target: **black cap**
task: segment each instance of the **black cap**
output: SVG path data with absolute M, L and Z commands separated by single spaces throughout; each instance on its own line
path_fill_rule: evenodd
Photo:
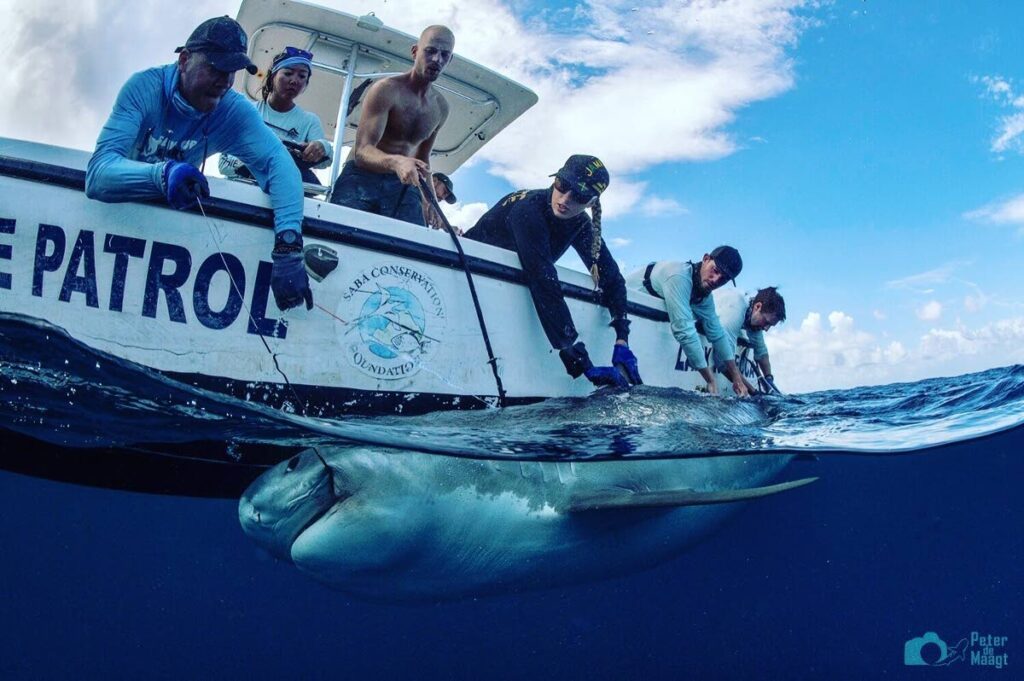
M 610 179 L 607 169 L 599 159 L 593 156 L 576 154 L 569 157 L 561 169 L 552 176 L 557 176 L 569 185 L 582 198 L 587 201 L 601 194 L 608 186 Z
M 716 247 L 710 254 L 711 258 L 715 261 L 715 265 L 724 273 L 728 280 L 734 280 L 741 272 L 743 265 L 739 252 L 734 248 L 727 245 Z
M 444 199 L 447 203 L 452 204 L 456 203 L 457 199 L 453 190 L 453 182 L 446 174 L 439 172 L 433 173 L 433 178 L 437 180 L 446 187 L 448 194 L 447 198 Z
M 224 72 L 232 72 L 243 69 L 253 75 L 257 73 L 257 68 L 247 56 L 247 35 L 239 23 L 227 16 L 211 18 L 203 22 L 192 32 L 185 45 L 177 48 L 174 52 L 179 53 L 184 50 L 204 53 L 215 68 Z

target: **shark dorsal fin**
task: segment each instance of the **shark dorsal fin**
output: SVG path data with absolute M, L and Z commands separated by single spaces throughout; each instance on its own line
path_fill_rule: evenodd
M 571 500 L 568 511 L 573 513 L 596 510 L 690 506 L 731 503 L 764 497 L 798 488 L 816 481 L 818 477 L 811 477 L 767 486 L 703 492 L 687 489 L 647 492 L 639 492 L 610 490 L 578 495 Z

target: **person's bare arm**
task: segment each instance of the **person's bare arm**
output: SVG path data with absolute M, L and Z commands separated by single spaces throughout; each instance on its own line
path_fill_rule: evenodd
M 428 165 L 419 159 L 381 151 L 378 147 L 383 137 L 392 108 L 393 96 L 390 92 L 388 80 L 382 80 L 371 87 L 366 95 L 357 133 L 354 156 L 359 167 L 379 173 L 394 172 L 404 184 L 418 186 L 420 177 L 428 171 Z
M 773 374 L 770 361 L 768 355 L 756 360 L 762 371 L 765 376 L 772 376 Z

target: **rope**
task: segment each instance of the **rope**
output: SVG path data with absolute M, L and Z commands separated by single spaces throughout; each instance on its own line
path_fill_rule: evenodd
M 293 396 L 302 416 L 309 419 L 305 404 L 299 397 L 294 387 L 288 377 L 279 365 L 276 354 L 272 351 L 263 334 L 259 332 L 259 328 L 252 314 L 250 306 L 246 303 L 244 295 L 231 273 L 223 252 L 220 248 L 220 235 L 216 230 L 213 221 L 206 213 L 200 197 L 196 196 L 196 200 L 201 213 L 205 218 L 219 256 L 223 264 L 232 286 L 236 293 L 240 298 L 253 328 L 257 330 L 257 334 L 273 362 L 276 370 L 283 378 L 288 389 Z M 318 447 L 313 445 L 312 449 L 324 467 L 331 484 L 332 496 L 334 493 L 334 472 L 320 453 Z
M 446 230 L 451 237 L 457 250 L 460 262 L 466 277 L 488 357 L 488 361 L 495 379 L 499 407 L 506 407 L 506 396 L 500 376 L 482 311 L 469 265 L 457 234 L 442 211 L 426 179 L 420 176 L 420 192 L 428 202 L 442 222 Z

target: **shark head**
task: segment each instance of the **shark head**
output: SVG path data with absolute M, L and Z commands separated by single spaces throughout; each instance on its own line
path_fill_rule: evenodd
M 239 503 L 239 518 L 244 532 L 276 557 L 290 559 L 291 547 L 297 537 L 347 494 L 335 488 L 335 472 L 314 449 L 308 449 L 269 470 L 251 484 L 242 496 Z

